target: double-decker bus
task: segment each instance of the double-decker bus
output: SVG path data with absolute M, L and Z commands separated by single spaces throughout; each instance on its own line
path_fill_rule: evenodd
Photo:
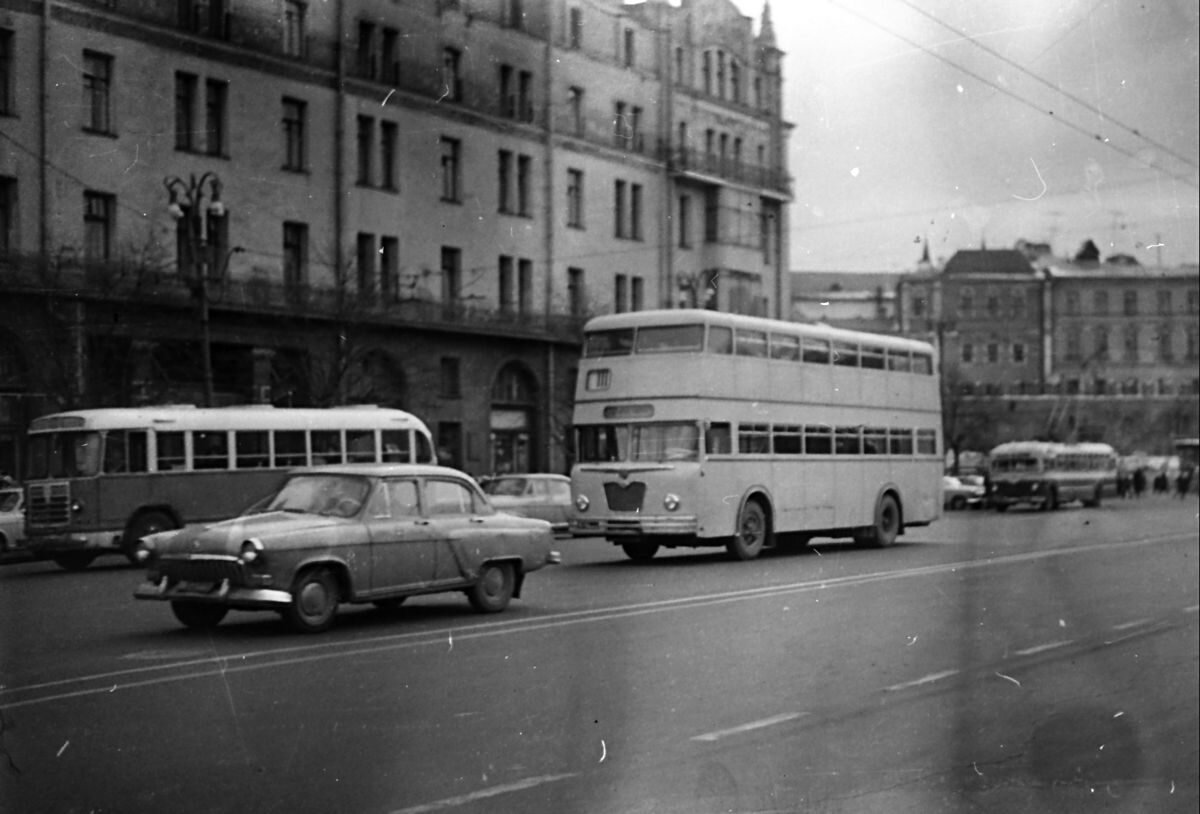
M 171 406 L 77 410 L 35 418 L 28 431 L 25 514 L 27 545 L 32 553 L 72 570 L 86 568 L 98 555 L 113 552 L 132 558 L 138 539 L 150 533 L 232 516 L 274 489 L 289 468 L 331 463 L 378 462 L 436 462 L 430 431 L 421 420 L 404 411 L 365 405 L 333 408 L 276 408 L 268 405 L 214 408 Z
M 587 323 L 573 412 L 576 458 L 571 475 L 575 512 L 571 532 L 577 536 L 605 536 L 633 559 L 649 559 L 662 547 L 725 546 L 736 559 L 752 559 L 780 535 L 850 537 L 862 545 L 888 546 L 908 527 L 928 524 L 941 516 L 943 461 L 939 383 L 933 346 L 916 340 L 701 310 L 658 310 L 600 316 Z
M 1060 504 L 1077 500 L 1088 506 L 1099 506 L 1105 494 L 1116 494 L 1118 471 L 1118 455 L 1112 446 L 1101 443 L 1084 443 L 1072 444 L 1038 441 L 1016 441 L 1000 444 L 989 454 L 990 483 L 987 501 L 999 512 L 1018 504 L 1029 504 L 1045 510 L 1055 510 Z

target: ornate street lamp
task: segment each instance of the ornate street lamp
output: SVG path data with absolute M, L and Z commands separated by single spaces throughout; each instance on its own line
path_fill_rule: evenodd
M 168 213 L 182 226 L 181 258 L 180 271 L 188 276 L 199 307 L 202 338 L 202 357 L 205 406 L 213 407 L 214 395 L 208 286 L 210 271 L 208 217 L 222 218 L 228 213 L 220 198 L 222 186 L 218 176 L 209 170 L 198 177 L 193 173 L 185 180 L 174 175 L 164 178 L 164 185 L 169 195 Z M 222 267 L 217 273 L 225 272 Z

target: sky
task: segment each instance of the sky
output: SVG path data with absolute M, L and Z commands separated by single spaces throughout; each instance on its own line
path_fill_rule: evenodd
M 1200 257 L 1200 20 L 1194 0 L 769 0 L 778 46 L 784 53 L 784 116 L 792 125 L 788 155 L 795 196 L 789 213 L 792 270 L 903 271 L 915 267 L 926 239 L 933 262 L 942 262 L 960 249 L 1011 248 L 1018 239 L 1049 243 L 1056 255 L 1073 257 L 1085 240 L 1093 240 L 1103 255 L 1128 254 L 1148 266 L 1196 263 Z M 732 0 L 758 29 L 764 0 Z

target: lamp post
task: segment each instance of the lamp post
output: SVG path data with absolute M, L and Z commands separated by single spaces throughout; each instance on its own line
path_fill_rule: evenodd
M 191 173 L 186 181 L 174 175 L 164 178 L 164 185 L 169 195 L 168 213 L 182 226 L 181 261 L 186 261 L 186 269 L 180 268 L 189 276 L 200 312 L 203 377 L 205 407 L 213 407 L 214 397 L 208 282 L 210 261 L 208 247 L 208 218 L 224 218 L 226 210 L 220 199 L 222 184 L 214 172 L 209 171 L 197 176 Z

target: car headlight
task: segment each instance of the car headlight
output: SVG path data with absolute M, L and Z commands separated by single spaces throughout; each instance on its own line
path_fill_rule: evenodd
M 136 547 L 134 556 L 138 563 L 147 563 L 154 557 L 154 546 L 153 541 L 147 538 L 141 538 Z
M 1042 484 L 1038 483 L 1033 483 L 1030 490 L 1035 492 L 1040 490 Z
M 577 510 L 581 512 L 586 512 L 591 504 L 586 495 L 580 494 L 575 497 L 575 505 Z
M 239 554 L 239 559 L 245 564 L 251 564 L 260 561 L 264 554 L 265 549 L 261 542 L 255 538 L 250 538 L 243 542 Z
M 663 498 L 663 504 L 665 509 L 672 512 L 677 510 L 681 502 L 679 496 L 669 493 Z

